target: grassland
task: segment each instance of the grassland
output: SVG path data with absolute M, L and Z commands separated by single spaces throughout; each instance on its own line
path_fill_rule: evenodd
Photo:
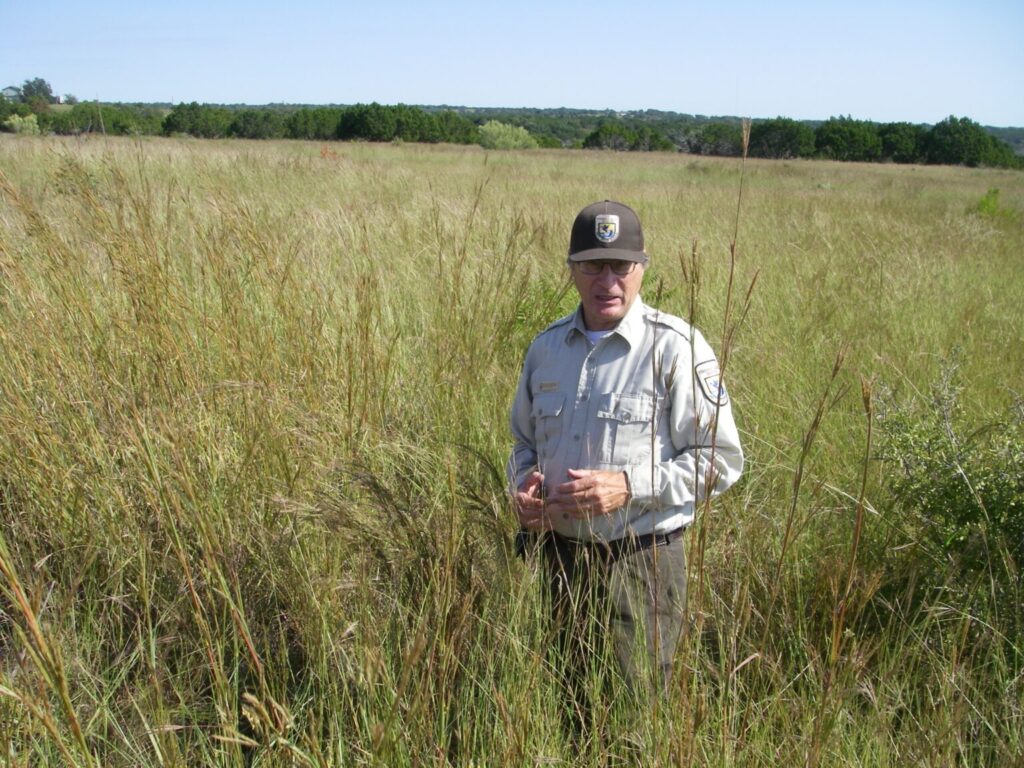
M 746 162 L 739 210 L 741 164 L 723 159 L 573 152 L 487 153 L 477 148 L 164 140 L 59 140 L 0 136 L 0 758 L 8 765 L 616 765 L 632 759 L 624 737 L 641 738 L 650 765 L 1012 765 L 1024 750 L 1020 577 L 998 530 L 983 530 L 993 563 L 972 579 L 926 537 L 928 524 L 895 501 L 877 423 L 888 410 L 930 407 L 929 393 L 956 370 L 956 402 L 965 424 L 981 427 L 1012 413 L 1024 379 L 1024 177 L 1018 172 L 809 162 Z M 573 306 L 563 265 L 569 222 L 583 204 L 607 197 L 629 202 L 642 214 L 653 262 L 646 279 L 646 301 L 695 321 L 720 351 L 749 463 L 742 483 L 702 514 L 689 537 L 693 624 L 670 700 L 630 735 L 612 702 L 605 727 L 577 752 L 563 737 L 534 565 L 509 553 L 514 522 L 503 488 L 507 411 L 523 350 L 538 329 Z M 997 205 L 978 204 L 995 187 Z

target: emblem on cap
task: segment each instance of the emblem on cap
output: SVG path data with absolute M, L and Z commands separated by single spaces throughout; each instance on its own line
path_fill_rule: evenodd
M 603 243 L 612 243 L 619 237 L 619 216 L 614 214 L 598 214 L 595 219 L 595 235 L 598 240 Z

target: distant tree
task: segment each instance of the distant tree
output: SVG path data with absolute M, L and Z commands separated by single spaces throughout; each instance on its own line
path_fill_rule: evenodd
M 808 157 L 814 154 L 814 131 L 803 123 L 788 118 L 778 117 L 774 119 L 755 121 L 751 127 L 749 152 L 751 156 L 780 159 Z
M 831 117 L 815 130 L 815 147 L 818 155 L 832 160 L 873 162 L 881 158 L 882 144 L 876 125 L 867 121 L 856 120 L 848 117 Z
M 41 78 L 33 78 L 35 79 L 25 81 L 21 88 L 21 99 L 26 103 L 30 103 L 34 100 L 40 100 L 46 104 L 52 104 L 58 102 L 49 83 L 45 80 Z
M 635 130 L 635 138 L 633 144 L 629 147 L 633 151 L 676 151 L 676 146 L 659 131 L 648 126 L 641 126 Z
M 548 134 L 542 134 L 538 135 L 533 135 L 540 148 L 549 149 L 558 149 L 563 148 L 563 143 L 555 136 Z
M 1024 168 L 1024 158 L 1016 155 L 1012 147 L 1008 144 L 989 134 L 989 146 L 982 160 L 982 165 L 993 167 L 1016 168 Z
M 635 128 L 628 125 L 618 120 L 610 120 L 603 123 L 583 140 L 583 148 L 608 149 L 618 151 L 676 151 L 676 146 L 659 131 L 647 125 L 641 125 Z
M 929 163 L 936 164 L 965 165 L 972 167 L 994 164 L 992 160 L 997 160 L 998 150 L 993 144 L 994 140 L 980 125 L 967 118 L 958 118 L 951 116 L 932 127 L 927 138 L 927 159 Z
M 149 107 L 120 104 L 112 105 L 93 102 L 75 104 L 69 111 L 57 112 L 50 112 L 41 117 L 41 124 L 46 131 L 59 134 L 104 133 L 112 135 L 159 135 L 162 130 L 163 117 L 157 109 Z
M 329 140 L 338 138 L 339 123 L 342 115 L 342 110 L 338 108 L 319 107 L 298 109 L 287 117 L 285 127 L 285 135 L 290 138 L 312 140 Z
M 31 111 L 27 105 L 17 101 L 10 101 L 0 97 L 0 130 L 8 117 L 13 115 L 24 116 L 31 114 Z
M 79 103 L 78 98 L 74 95 L 69 93 L 64 95 L 63 99 L 63 103 L 70 105 L 75 105 Z
M 533 149 L 538 147 L 537 141 L 524 127 L 505 124 L 499 121 L 491 120 L 479 127 L 479 142 L 484 148 L 502 150 Z
M 878 129 L 878 134 L 882 144 L 881 158 L 886 160 L 890 160 L 897 163 L 921 163 L 926 161 L 926 144 L 928 131 L 925 127 L 905 122 L 882 124 Z
M 583 140 L 583 147 L 587 149 L 598 149 L 620 151 L 628 151 L 637 140 L 637 134 L 619 121 L 609 121 L 603 123 Z
M 364 104 L 358 104 L 343 110 L 339 123 L 337 137 L 341 139 L 360 139 L 380 142 L 393 140 L 397 135 L 397 117 L 394 110 L 374 102 L 368 105 Z
M 220 138 L 226 136 L 232 120 L 230 111 L 221 107 L 193 102 L 175 106 L 163 121 L 163 134 L 170 135 L 181 133 L 203 138 Z
M 265 139 L 280 138 L 285 135 L 285 118 L 279 111 L 267 109 L 244 109 L 235 113 L 227 129 L 227 135 L 239 138 L 254 139 Z
M 445 110 L 436 114 L 436 120 L 440 136 L 440 141 L 449 143 L 462 144 L 471 144 L 479 142 L 479 134 L 478 127 L 471 121 L 451 110 Z
M 435 116 L 421 109 L 400 104 L 391 108 L 395 116 L 395 137 L 404 141 L 414 142 L 435 143 L 440 140 L 440 130 Z
M 689 150 L 692 154 L 726 156 L 739 156 L 742 152 L 742 130 L 740 126 L 732 123 L 721 123 L 717 122 L 706 124 L 695 131 L 688 139 Z

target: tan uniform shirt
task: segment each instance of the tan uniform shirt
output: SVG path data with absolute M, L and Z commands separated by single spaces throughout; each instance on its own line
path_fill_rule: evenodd
M 629 504 L 610 514 L 581 520 L 566 518 L 553 520 L 555 531 L 577 539 L 610 541 L 628 535 L 672 531 L 693 521 L 695 504 L 711 489 L 711 496 L 722 492 L 739 478 L 744 460 L 730 405 L 714 353 L 699 332 L 680 319 L 647 306 L 638 298 L 613 332 L 593 345 L 586 338 L 581 309 L 551 325 L 535 338 L 528 349 L 511 412 L 511 429 L 515 441 L 507 472 L 512 490 L 518 488 L 531 470 L 540 469 L 548 489 L 567 481 L 568 468 L 626 471 L 632 495 Z

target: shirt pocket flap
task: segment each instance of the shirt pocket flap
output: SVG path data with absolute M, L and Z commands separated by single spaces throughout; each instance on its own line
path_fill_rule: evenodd
M 612 393 L 603 396 L 600 407 L 597 413 L 598 417 L 612 420 L 623 423 L 642 423 L 651 421 L 653 412 L 653 401 L 651 397 L 643 395 Z
M 565 395 L 561 393 L 540 393 L 534 396 L 532 414 L 534 418 L 538 418 L 555 417 L 560 416 L 564 408 L 565 399 Z

